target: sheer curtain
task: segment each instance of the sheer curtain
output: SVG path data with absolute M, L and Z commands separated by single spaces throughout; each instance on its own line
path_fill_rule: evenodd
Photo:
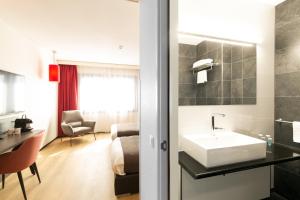
M 110 131 L 111 124 L 116 123 L 127 123 L 138 122 L 138 107 L 139 101 L 138 97 L 139 87 L 139 71 L 134 69 L 120 69 L 96 67 L 90 67 L 78 66 L 79 86 L 79 108 L 83 113 L 84 118 L 90 120 L 95 120 L 96 124 L 95 131 Z

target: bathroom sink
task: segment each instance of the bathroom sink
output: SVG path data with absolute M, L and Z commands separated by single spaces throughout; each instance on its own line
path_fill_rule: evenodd
M 196 134 L 189 134 L 181 136 L 181 147 L 183 151 L 184 151 L 207 168 L 230 164 L 258 159 L 262 159 L 266 157 L 266 142 L 262 140 L 234 132 L 228 131 L 216 131 L 212 133 Z

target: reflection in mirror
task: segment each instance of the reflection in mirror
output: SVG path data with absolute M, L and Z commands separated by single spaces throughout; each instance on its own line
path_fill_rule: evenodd
M 210 41 L 206 39 L 202 41 L 198 41 L 197 44 L 189 44 L 179 43 L 179 106 L 190 105 L 225 105 L 248 104 L 256 104 L 256 45 L 230 44 L 223 42 Z

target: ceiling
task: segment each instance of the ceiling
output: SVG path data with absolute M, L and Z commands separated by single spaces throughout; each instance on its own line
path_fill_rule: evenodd
M 139 4 L 135 2 L 124 0 L 51 0 L 46 1 L 36 0 L 0 0 L 0 19 L 5 23 L 36 43 L 39 47 L 51 50 L 55 50 L 57 59 L 66 60 L 122 64 L 139 65 Z
M 40 47 L 56 51 L 56 58 L 60 60 L 85 61 L 92 62 L 109 63 L 135 65 L 139 65 L 139 4 L 135 2 L 136 0 L 47 0 L 0 0 L 0 20 L 16 30 L 24 36 L 30 39 Z M 254 0 L 260 3 L 275 5 L 285 0 Z M 255 1 L 253 0 L 242 0 L 245 1 Z

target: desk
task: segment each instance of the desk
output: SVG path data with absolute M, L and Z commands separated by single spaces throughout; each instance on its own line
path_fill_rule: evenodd
M 5 135 L 0 141 L 0 154 L 1 154 L 19 145 L 29 138 L 30 138 L 42 132 L 44 130 L 32 130 L 34 131 L 25 132 L 20 135 Z

